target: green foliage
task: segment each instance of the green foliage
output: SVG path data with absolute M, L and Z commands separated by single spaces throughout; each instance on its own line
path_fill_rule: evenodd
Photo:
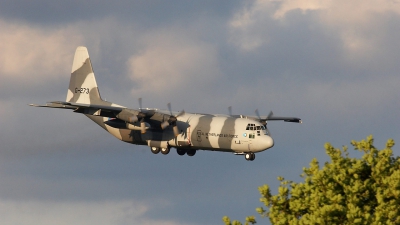
M 280 184 L 277 195 L 272 195 L 268 185 L 264 185 L 258 188 L 261 195 L 261 201 L 267 209 L 260 207 L 255 210 L 263 217 L 268 217 L 272 224 L 400 224 L 400 157 L 393 157 L 392 148 L 395 144 L 392 138 L 388 140 L 384 149 L 380 150 L 376 149 L 373 144 L 373 137 L 369 136 L 366 140 L 350 142 L 353 147 L 364 154 L 361 159 L 349 157 L 347 146 L 339 150 L 328 143 L 324 145 L 331 162 L 326 162 L 321 169 L 319 163 L 315 157 L 310 163 L 310 167 L 303 169 L 302 177 L 305 182 L 297 183 L 286 180 L 282 177 L 278 177 Z M 242 224 L 237 221 L 230 222 L 229 217 L 224 217 L 223 221 L 227 225 Z M 252 216 L 251 225 L 257 221 Z
M 222 219 L 225 224 L 226 225 L 242 225 L 242 223 L 236 220 L 235 220 L 231 222 L 229 218 L 230 217 L 224 216 Z M 256 223 L 255 216 L 248 216 L 250 217 L 246 217 L 246 220 L 245 225 L 255 224 Z

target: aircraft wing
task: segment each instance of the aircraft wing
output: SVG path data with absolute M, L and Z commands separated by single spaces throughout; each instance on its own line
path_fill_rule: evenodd
M 292 117 L 270 117 L 266 119 L 267 121 L 272 120 L 283 120 L 285 122 L 289 122 L 302 123 L 302 120 L 300 118 Z
M 77 113 L 82 113 L 82 114 L 113 118 L 117 118 L 124 121 L 132 124 L 138 122 L 147 122 L 161 128 L 164 129 L 168 126 L 176 127 L 177 117 L 185 113 L 183 111 L 176 116 L 157 111 L 156 109 L 141 109 L 137 110 L 133 109 L 130 109 L 104 101 L 102 105 L 94 104 L 89 104 L 70 102 L 57 101 L 53 101 L 43 105 L 30 104 L 30 106 L 39 107 L 55 108 L 64 109 L 70 109 Z
M 259 117 L 244 115 L 232 115 L 232 117 L 241 118 L 245 118 L 252 119 L 258 121 L 262 123 L 264 123 L 267 121 L 275 121 L 280 120 L 286 122 L 302 123 L 302 121 L 300 118 L 294 117 L 284 117 L 274 116 L 271 114 L 267 116 L 259 116 Z

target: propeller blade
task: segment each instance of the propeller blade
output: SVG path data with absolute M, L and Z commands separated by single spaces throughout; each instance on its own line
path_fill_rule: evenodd
M 177 125 L 173 126 L 173 131 L 176 137 L 177 136 L 180 134 L 177 126 L 175 126 Z
M 140 98 L 142 97 L 138 98 L 139 105 L 139 109 L 142 109 L 142 98 Z
M 267 117 L 267 119 L 271 118 L 273 116 L 273 112 L 271 110 Z
M 261 120 L 261 119 L 258 109 L 257 110 L 256 108 L 255 113 L 260 120 Z
M 231 115 L 232 117 L 232 106 L 229 106 L 228 109 L 230 117 Z
M 140 123 L 141 131 L 142 134 L 145 134 L 146 132 L 146 128 L 144 120 L 142 119 Z
M 171 103 L 168 103 L 167 106 L 171 116 L 173 116 L 172 111 Z M 185 111 L 183 110 L 177 115 L 173 117 L 179 117 L 185 114 Z
M 261 123 L 265 126 L 266 126 L 268 117 L 272 114 L 271 113 L 268 115 L 266 119 L 262 119 L 259 113 L 258 109 L 255 110 L 255 114 L 256 114 L 258 118 L 260 123 Z
M 179 114 L 174 117 L 179 117 L 184 115 L 185 113 L 185 111 L 183 109 Z
M 161 123 L 161 128 L 164 129 L 169 126 L 169 122 L 167 121 L 163 121 L 165 122 Z
M 173 131 L 176 137 L 177 136 L 179 135 L 179 131 L 176 124 L 177 118 L 185 114 L 185 111 L 183 110 L 177 115 L 175 116 L 173 115 L 172 110 L 171 103 L 168 103 L 167 106 L 170 113 L 170 118 L 168 120 L 161 123 L 161 128 L 164 129 L 171 125 L 172 127 L 173 125 Z
M 170 113 L 171 116 L 172 114 L 171 103 L 168 103 L 167 106 Z

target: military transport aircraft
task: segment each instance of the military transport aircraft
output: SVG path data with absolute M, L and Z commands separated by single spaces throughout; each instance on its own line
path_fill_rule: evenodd
M 100 96 L 88 52 L 86 47 L 78 47 L 75 53 L 66 101 L 55 101 L 42 105 L 30 104 L 30 106 L 65 109 L 70 109 L 74 112 L 83 114 L 92 120 L 121 141 L 139 145 L 148 145 L 153 153 L 169 154 L 171 147 L 176 148 L 179 155 L 194 156 L 197 150 L 205 150 L 229 152 L 239 155 L 244 155 L 246 160 L 251 161 L 255 159 L 255 153 L 260 152 L 273 147 L 274 143 L 266 126 L 268 120 L 282 120 L 286 122 L 302 123 L 299 118 L 291 117 L 276 117 L 271 113 L 267 116 L 263 117 L 259 115 L 258 110 L 254 111 L 256 116 L 236 115 L 231 115 L 231 108 L 229 115 L 215 115 L 199 113 L 172 112 L 171 105 L 167 104 L 169 110 L 142 108 L 142 101 L 139 97 L 139 109 L 131 109 L 103 100 Z

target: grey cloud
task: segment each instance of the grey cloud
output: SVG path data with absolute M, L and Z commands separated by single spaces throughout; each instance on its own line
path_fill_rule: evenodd
M 4 0 L 0 5 L 0 13 L 2 18 L 11 19 L 23 20 L 41 24 L 46 24 L 53 25 L 74 22 L 84 20 L 95 20 L 110 16 L 120 18 L 126 21 L 138 22 L 144 26 L 156 26 L 165 25 L 173 21 L 195 18 L 203 14 L 217 16 L 228 16 L 236 6 L 236 1 L 203 1 L 199 2 L 175 1 L 168 1 L 168 2 L 156 0 L 152 1 L 144 1 L 140 0 L 134 1 L 129 1 L 125 0 L 116 2 L 89 0 L 84 2 L 74 0 L 62 1 L 57 1 L 41 0 L 33 2 L 21 0 L 19 1 L 14 1 Z

